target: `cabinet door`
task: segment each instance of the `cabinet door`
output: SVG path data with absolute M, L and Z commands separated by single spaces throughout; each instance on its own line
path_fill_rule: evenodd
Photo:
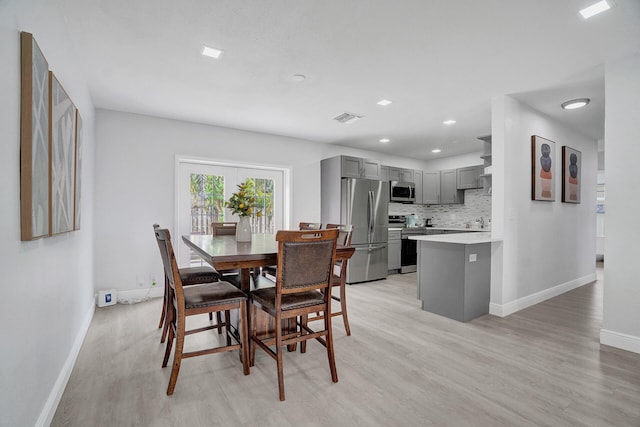
M 413 170 L 403 169 L 400 172 L 401 180 L 405 182 L 415 182 L 414 179 L 414 174 Z
M 455 168 L 450 170 L 444 170 L 440 171 L 440 204 L 450 204 L 459 203 L 458 198 L 457 191 L 457 172 Z
M 389 166 L 381 166 L 380 169 L 381 175 L 380 180 L 383 181 L 389 181 Z
M 401 181 L 401 168 L 391 167 L 389 169 L 389 181 Z
M 401 240 L 389 240 L 388 245 L 388 270 L 396 270 L 401 268 Z
M 423 174 L 421 170 L 415 170 L 413 173 L 414 177 L 413 175 L 415 185 L 415 189 L 416 199 L 415 203 L 419 204 L 423 204 L 423 200 L 422 181 L 423 180 L 422 175 Z
M 422 204 L 436 204 L 440 203 L 440 172 L 438 171 L 433 172 L 423 171 L 422 176 L 422 180 L 423 184 L 422 189 Z
M 373 179 L 377 180 L 381 179 L 381 166 L 380 162 L 376 160 L 362 159 L 362 178 Z
M 471 166 L 457 169 L 457 189 L 473 189 L 481 187 L 480 182 L 480 176 L 481 166 Z
M 352 157 L 346 156 L 342 156 L 341 162 L 342 164 L 342 177 L 353 178 L 358 178 L 362 177 L 362 165 L 363 159 Z

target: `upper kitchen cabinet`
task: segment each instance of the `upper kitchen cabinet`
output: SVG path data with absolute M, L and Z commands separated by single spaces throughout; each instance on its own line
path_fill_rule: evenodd
M 380 169 L 381 173 L 380 180 L 383 181 L 390 181 L 389 176 L 389 171 L 390 167 L 388 166 L 381 166 Z
M 448 170 L 440 170 L 440 204 L 452 204 L 463 203 L 464 193 L 462 190 L 458 190 L 457 185 L 457 169 L 452 169 Z
M 341 164 L 341 176 L 347 178 L 361 178 L 374 179 L 378 180 L 381 179 L 381 165 L 379 161 L 375 160 L 366 159 L 347 156 L 339 156 Z
M 389 181 L 413 182 L 416 182 L 414 176 L 414 171 L 409 169 L 404 169 L 393 167 L 389 167 Z
M 440 204 L 440 171 L 422 171 L 422 204 Z
M 482 188 L 483 187 L 481 178 L 480 177 L 484 169 L 483 164 L 478 166 L 473 166 L 461 168 L 457 169 L 457 189 L 461 190 Z
M 415 196 L 416 198 L 415 203 L 420 204 L 424 204 L 423 197 L 423 192 L 422 188 L 423 184 L 423 171 L 419 170 L 415 170 L 413 171 L 414 177 L 413 175 L 415 186 Z

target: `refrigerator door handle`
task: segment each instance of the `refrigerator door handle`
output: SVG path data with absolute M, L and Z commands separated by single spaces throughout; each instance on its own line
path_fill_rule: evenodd
M 374 208 L 374 192 L 369 190 L 368 195 L 369 220 L 368 241 L 370 243 L 372 243 L 374 226 L 375 215 Z

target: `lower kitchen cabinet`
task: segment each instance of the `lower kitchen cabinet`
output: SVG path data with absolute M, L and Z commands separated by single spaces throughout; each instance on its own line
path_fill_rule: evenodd
M 399 270 L 401 267 L 401 231 L 398 230 L 388 231 L 388 270 Z

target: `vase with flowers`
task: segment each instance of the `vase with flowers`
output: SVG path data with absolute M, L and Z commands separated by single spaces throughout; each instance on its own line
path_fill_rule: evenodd
M 239 220 L 236 229 L 236 242 L 250 242 L 251 240 L 252 232 L 250 218 L 254 214 L 258 217 L 262 216 L 262 212 L 256 209 L 256 200 L 254 195 L 248 193 L 249 180 L 238 185 L 238 191 L 232 194 L 230 198 L 224 205 L 231 210 L 233 214 L 239 216 Z

